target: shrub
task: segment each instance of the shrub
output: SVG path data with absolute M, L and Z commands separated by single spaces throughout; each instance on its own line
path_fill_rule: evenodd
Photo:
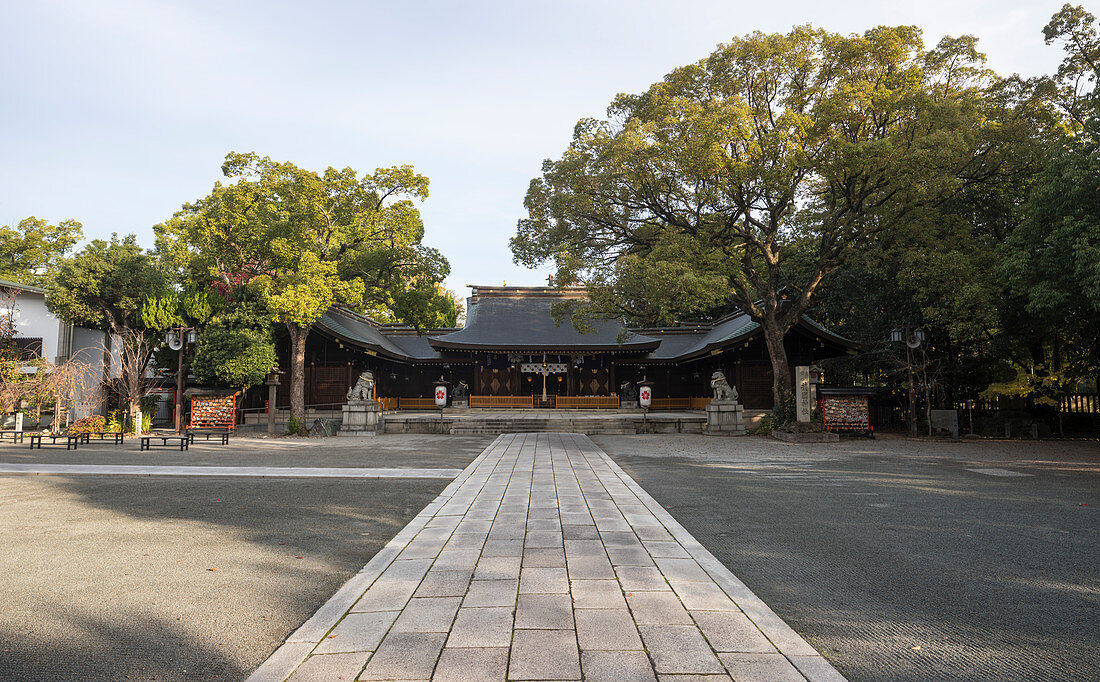
M 293 415 L 291 415 L 288 420 L 286 427 L 286 435 L 298 435 L 302 428 L 302 426 L 298 419 Z
M 766 436 L 771 434 L 775 429 L 775 424 L 772 415 L 764 415 L 760 420 L 758 424 L 751 432 L 754 435 L 759 435 Z
M 77 434 L 107 431 L 107 421 L 105 417 L 101 415 L 90 415 L 77 420 L 69 428 L 69 434 Z

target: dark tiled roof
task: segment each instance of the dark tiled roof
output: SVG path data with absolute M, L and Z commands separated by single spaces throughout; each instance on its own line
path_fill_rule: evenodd
M 468 350 L 563 351 L 584 350 L 607 351 L 644 351 L 656 349 L 662 340 L 625 330 L 622 324 L 615 320 L 593 321 L 591 331 L 579 332 L 567 318 L 558 326 L 553 319 L 551 307 L 555 302 L 579 297 L 577 292 L 556 293 L 552 290 L 540 289 L 474 288 L 474 295 L 468 299 L 466 326 L 458 331 L 430 338 L 431 345 L 438 349 Z
M 609 320 L 594 324 L 591 331 L 580 333 L 567 319 L 556 325 L 550 309 L 555 302 L 583 297 L 584 291 L 531 287 L 475 287 L 468 301 L 466 325 L 460 329 L 427 330 L 421 334 L 410 328 L 399 325 L 381 325 L 368 318 L 343 308 L 335 307 L 326 312 L 317 325 L 318 331 L 396 360 L 447 360 L 454 357 L 446 351 L 610 352 L 621 351 L 645 354 L 640 359 L 660 361 L 684 361 L 704 356 L 713 350 L 726 347 L 758 334 L 761 327 L 745 313 L 736 313 L 713 323 L 682 327 L 626 330 L 619 321 Z M 835 334 L 804 315 L 798 325 L 806 332 L 847 348 L 858 348 L 859 344 Z

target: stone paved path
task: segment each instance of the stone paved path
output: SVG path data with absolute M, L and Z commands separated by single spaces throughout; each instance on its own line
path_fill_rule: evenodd
M 839 673 L 744 586 L 585 435 L 540 433 L 500 435 L 455 481 L 258 669 L 249 680 L 559 680 L 677 680 L 702 679 L 769 680 L 843 680 Z

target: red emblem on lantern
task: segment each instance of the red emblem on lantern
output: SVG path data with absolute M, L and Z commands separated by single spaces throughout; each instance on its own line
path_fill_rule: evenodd
M 641 386 L 639 393 L 639 404 L 643 407 L 647 407 L 651 404 L 652 392 L 650 386 Z
M 447 398 L 447 390 L 445 386 L 440 385 L 436 387 L 435 392 L 435 402 L 437 406 L 441 408 L 446 406 Z

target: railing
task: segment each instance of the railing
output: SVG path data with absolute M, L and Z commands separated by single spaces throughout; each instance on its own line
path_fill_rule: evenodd
M 471 395 L 469 399 L 469 406 L 472 408 L 533 408 L 534 404 L 534 400 L 533 396 L 483 396 Z
M 694 410 L 704 410 L 711 404 L 712 398 L 708 397 L 702 398 L 694 397 L 689 399 L 689 409 Z
M 393 411 L 399 409 L 399 397 L 377 397 L 376 401 L 384 411 Z
M 556 407 L 563 409 L 617 409 L 620 405 L 618 396 L 558 396 L 556 399 Z

